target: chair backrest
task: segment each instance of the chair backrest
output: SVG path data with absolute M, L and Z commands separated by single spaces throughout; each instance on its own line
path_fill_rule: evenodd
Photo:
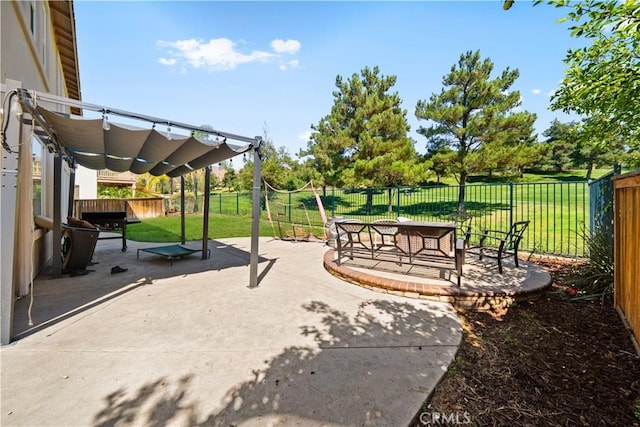
M 398 232 L 398 228 L 392 225 L 397 225 L 399 221 L 392 219 L 379 219 L 371 222 L 371 228 L 376 232 L 382 234 L 395 234 Z
M 335 224 L 338 236 L 342 232 L 350 236 L 354 234 L 358 234 L 363 231 L 366 227 L 366 225 L 358 221 L 347 220 L 342 222 L 336 222 Z
M 523 237 L 525 231 L 529 225 L 530 221 L 520 221 L 513 223 L 507 237 L 507 244 L 509 248 L 517 246 Z

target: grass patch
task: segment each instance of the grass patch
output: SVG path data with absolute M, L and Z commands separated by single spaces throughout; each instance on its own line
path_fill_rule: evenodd
M 180 235 L 181 223 L 180 216 L 161 217 L 145 219 L 137 224 L 132 224 L 127 227 L 127 238 L 134 241 L 167 243 L 180 241 Z M 249 217 L 211 214 L 209 218 L 209 239 L 215 239 L 237 237 L 251 237 L 252 219 Z M 203 235 L 203 215 L 185 215 L 185 237 L 187 241 L 201 240 Z M 260 236 L 272 236 L 272 230 L 268 221 L 260 219 Z
M 586 177 L 587 173 L 586 169 L 575 169 L 561 172 L 549 171 L 541 171 L 527 172 L 521 177 L 511 174 L 502 174 L 498 173 L 491 176 L 485 175 L 472 175 L 468 177 L 468 184 L 479 183 L 485 183 L 534 182 L 586 182 Z M 611 168 L 593 169 L 590 179 L 597 179 L 606 174 L 611 172 Z M 453 185 L 458 185 L 457 181 L 452 177 L 448 177 L 441 180 L 442 184 Z

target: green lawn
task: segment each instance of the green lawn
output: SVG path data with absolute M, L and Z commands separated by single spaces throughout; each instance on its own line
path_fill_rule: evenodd
M 127 236 L 129 240 L 144 242 L 179 242 L 181 225 L 180 216 L 161 217 L 145 219 L 137 224 L 132 224 L 127 227 Z M 209 218 L 209 239 L 216 239 L 234 237 L 247 237 L 251 235 L 251 218 L 246 216 L 224 215 L 211 214 Z M 185 215 L 185 237 L 187 241 L 201 240 L 203 235 L 203 215 Z M 260 220 L 260 236 L 272 236 L 272 230 L 268 221 Z
M 516 182 L 520 183 L 529 182 L 549 182 L 586 181 L 586 169 L 578 169 L 560 172 L 532 172 L 524 173 L 522 178 L 515 177 L 512 175 L 502 175 L 498 174 L 490 177 L 485 175 L 479 176 L 471 176 L 467 179 L 469 184 L 476 183 L 503 183 Z M 612 168 L 604 168 L 602 169 L 594 169 L 591 175 L 591 179 L 596 179 L 610 172 Z M 441 181 L 443 184 L 454 185 L 458 184 L 453 177 L 447 177 Z
M 507 229 L 511 221 L 530 220 L 530 225 L 521 246 L 524 250 L 573 256 L 584 256 L 584 231 L 589 222 L 589 190 L 585 178 L 586 170 L 575 170 L 561 173 L 527 173 L 520 181 L 509 184 L 512 178 L 496 176 L 490 177 L 471 177 L 466 188 L 465 207 L 473 216 L 473 229 L 477 232 L 487 229 Z M 328 189 L 322 201 L 327 217 L 333 216 L 371 220 L 404 216 L 419 220 L 444 220 L 457 209 L 458 186 L 452 178 L 439 185 L 403 188 L 399 193 L 395 187 L 392 192 L 392 212 L 388 211 L 388 193 L 380 189 L 374 190 L 370 210 L 366 207 L 367 193 L 360 189 Z M 292 237 L 294 231 L 291 224 L 295 224 L 297 235 L 311 223 L 314 236 L 323 236 L 322 219 L 314 193 L 310 189 L 295 193 L 269 193 L 269 213 L 265 208 L 265 200 L 261 199 L 261 223 L 260 234 L 264 236 L 280 235 Z M 215 192 L 210 199 L 210 238 L 250 236 L 251 227 L 251 192 Z M 128 228 L 131 240 L 161 242 L 180 241 L 180 217 L 166 217 L 147 220 Z M 202 215 L 189 215 L 186 219 L 187 240 L 198 240 L 202 238 Z M 594 179 L 608 173 L 610 169 L 597 169 L 591 174 Z M 273 230 L 269 221 L 268 212 L 273 222 Z

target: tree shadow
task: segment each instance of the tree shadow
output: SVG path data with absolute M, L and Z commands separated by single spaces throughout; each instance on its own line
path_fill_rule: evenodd
M 582 183 L 587 182 L 587 179 L 583 176 L 552 176 L 552 175 L 548 177 L 551 179 L 556 182 L 571 183 Z
M 359 207 L 350 211 L 346 212 L 347 215 L 365 215 L 370 216 L 391 215 L 395 215 L 394 210 L 395 206 L 396 205 L 392 206 L 392 210 L 390 213 L 388 204 L 384 203 L 380 204 L 372 204 L 368 211 L 366 205 L 359 206 Z
M 193 405 L 185 401 L 185 396 L 193 376 L 187 375 L 179 379 L 176 390 L 169 394 L 160 392 L 167 386 L 167 378 L 161 378 L 153 382 L 140 387 L 132 397 L 125 398 L 126 394 L 125 390 L 121 388 L 110 394 L 105 399 L 107 406 L 94 417 L 94 427 L 112 427 L 124 423 L 131 424 L 135 422 L 141 407 L 151 399 L 156 399 L 155 406 L 148 416 L 148 425 L 168 425 L 176 413 L 186 413 L 191 425 L 195 422 L 195 409 Z
M 369 300 L 361 303 L 353 314 L 316 300 L 302 306 L 304 310 L 320 317 L 313 324 L 300 326 L 300 334 L 313 340 L 314 345 L 287 347 L 279 354 L 266 361 L 263 367 L 249 367 L 253 377 L 228 389 L 219 403 L 218 409 L 206 414 L 198 414 L 200 399 L 209 400 L 209 396 L 194 396 L 188 389 L 193 376 L 181 377 L 177 385 L 167 384 L 165 377 L 146 383 L 128 395 L 121 388 L 104 397 L 104 408 L 95 415 L 95 424 L 102 426 L 119 425 L 123 423 L 143 425 L 167 425 L 181 419 L 195 426 L 236 426 L 244 423 L 290 425 L 408 425 L 453 358 L 460 338 L 459 322 L 451 312 L 428 307 L 427 303 Z
M 457 201 L 437 201 L 433 202 L 420 202 L 412 204 L 402 205 L 402 211 L 408 214 L 416 214 L 425 215 L 440 219 L 445 219 L 453 213 L 457 212 L 458 206 Z M 469 201 L 465 203 L 465 212 L 476 216 L 480 216 L 497 211 L 509 210 L 511 206 L 507 203 Z
M 137 253 L 137 248 L 145 248 L 155 244 L 128 241 L 129 247 L 126 252 L 122 252 L 118 243 L 104 245 L 98 242 L 92 259 L 96 264 L 89 267 L 90 273 L 82 276 L 72 277 L 65 275 L 59 278 L 52 278 L 50 267 L 39 274 L 33 286 L 35 302 L 30 309 L 30 298 L 21 298 L 15 302 L 14 311 L 13 340 L 18 340 L 50 327 L 83 312 L 108 303 L 141 287 L 152 285 L 159 280 L 174 277 L 181 277 L 209 271 L 219 271 L 230 268 L 249 265 L 251 254 L 246 250 L 215 240 L 209 240 L 210 258 L 201 259 L 201 253 L 183 257 L 170 263 L 166 258 L 151 254 Z M 277 257 L 271 260 L 259 255 L 258 263 L 268 263 L 257 279 L 259 284 L 277 261 Z M 112 267 L 118 265 L 127 270 L 114 275 L 110 272 Z M 196 249 L 201 249 L 201 242 L 187 242 L 186 246 Z
M 351 202 L 345 198 L 341 196 L 337 195 L 331 195 L 327 196 L 321 196 L 321 201 L 322 199 L 323 204 L 327 210 L 331 210 L 331 207 L 346 207 L 351 206 Z

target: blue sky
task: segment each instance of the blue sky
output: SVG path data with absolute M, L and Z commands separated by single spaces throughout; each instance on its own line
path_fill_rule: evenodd
M 521 92 L 523 109 L 537 114 L 536 130 L 541 134 L 555 117 L 565 122 L 571 118 L 561 113 L 549 111 L 549 96 L 563 77 L 563 59 L 568 48 L 577 47 L 580 42 L 570 37 L 566 25 L 555 22 L 567 11 L 520 0 L 506 13 L 498 1 L 350 2 L 112 2 L 75 1 L 75 11 L 82 98 L 87 102 L 195 125 L 208 125 L 220 130 L 251 137 L 263 134 L 265 128 L 276 147 L 285 146 L 292 155 L 305 147 L 310 128 L 331 111 L 336 76 L 347 78 L 367 67 L 379 66 L 382 75 L 394 75 L 398 78 L 394 90 L 400 93 L 418 152 L 425 152 L 425 139 L 416 132 L 419 126 L 428 124 L 415 118 L 416 102 L 442 90 L 442 78 L 467 50 L 478 50 L 495 63 L 494 77 L 506 67 L 519 69 L 520 76 L 512 88 Z

